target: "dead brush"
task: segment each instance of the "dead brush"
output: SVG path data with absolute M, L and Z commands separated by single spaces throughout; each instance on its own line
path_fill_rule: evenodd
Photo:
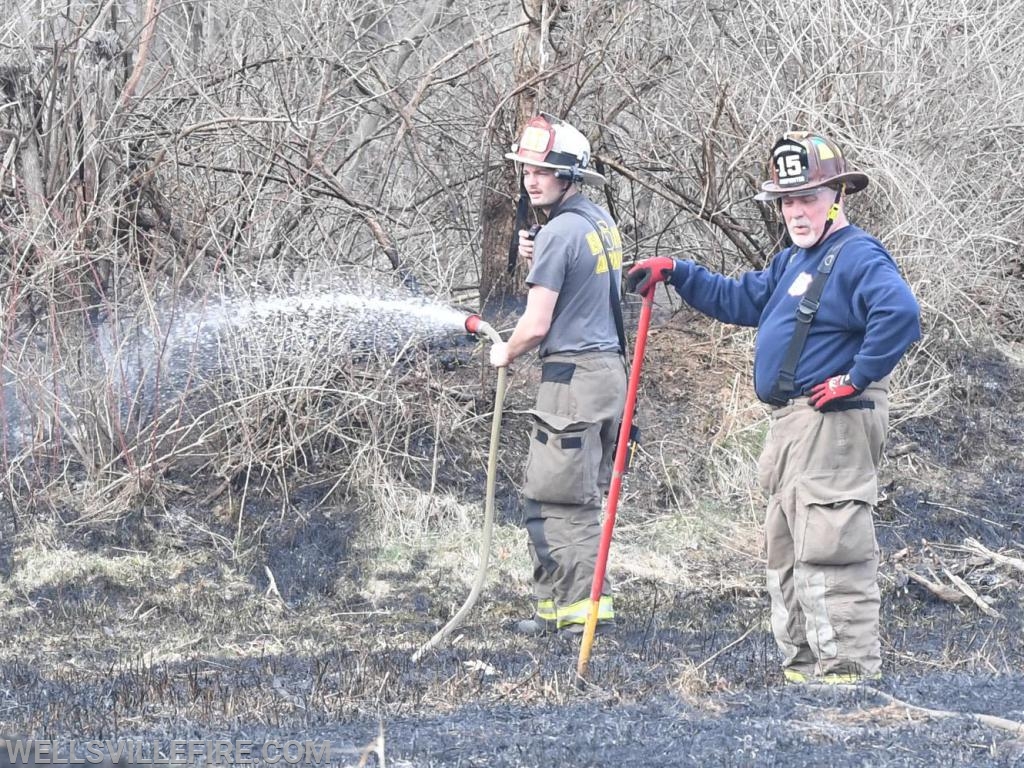
M 671 685 L 672 690 L 687 704 L 701 710 L 714 712 L 719 714 L 724 713 L 726 708 L 714 699 L 713 694 L 720 690 L 720 682 L 710 677 L 705 665 L 686 660 L 679 662 L 679 669 Z
M 286 321 L 252 328 L 201 324 L 181 335 L 158 310 L 123 317 L 109 307 L 105 328 L 122 329 L 105 339 L 102 355 L 87 332 L 54 321 L 41 340 L 46 352 L 28 366 L 29 349 L 16 364 L 19 410 L 6 412 L 31 439 L 8 445 L 5 481 L 16 504 L 46 502 L 67 509 L 78 524 L 111 524 L 135 510 L 161 508 L 173 495 L 213 483 L 203 494 L 207 500 L 228 490 L 244 503 L 247 493 L 278 494 L 285 508 L 292 489 L 327 483 L 324 499 L 336 490 L 362 498 L 375 515 L 416 526 L 439 514 L 430 501 L 439 482 L 440 463 L 453 466 L 459 443 L 451 432 L 475 418 L 466 401 L 447 396 L 440 371 L 414 336 L 397 348 L 362 349 L 352 346 L 364 329 L 291 327 Z M 423 515 L 413 515 L 385 478 L 398 485 L 414 477 L 425 500 Z M 475 440 L 462 435 L 461 444 L 472 446 Z
M 756 484 L 756 465 L 767 423 L 767 409 L 753 397 L 749 371 L 753 338 L 747 330 L 730 328 L 709 320 L 700 319 L 697 334 L 708 337 L 707 343 L 701 345 L 700 370 L 683 369 L 673 377 L 688 402 L 690 429 L 700 435 L 697 443 L 669 422 L 667 428 L 648 412 L 656 409 L 652 403 L 640 409 L 652 422 L 646 432 L 642 463 L 661 479 L 669 507 L 676 510 L 728 509 L 741 519 L 760 505 L 751 490 Z M 720 378 L 707 377 L 706 370 L 720 371 Z M 670 357 L 662 365 L 667 366 L 677 364 Z M 683 349 L 674 354 L 683 355 Z
M 467 487 L 482 492 L 486 450 L 484 431 L 474 429 L 488 415 L 476 413 L 474 404 L 449 396 L 427 368 L 407 374 L 405 380 L 389 378 L 377 382 L 377 388 L 369 391 L 352 415 L 361 426 L 360 435 L 353 443 L 347 464 L 338 481 L 344 481 L 360 505 L 377 522 L 376 537 L 380 544 L 419 545 L 443 532 L 445 538 L 475 540 L 478 524 L 476 504 L 465 505 L 452 496 Z

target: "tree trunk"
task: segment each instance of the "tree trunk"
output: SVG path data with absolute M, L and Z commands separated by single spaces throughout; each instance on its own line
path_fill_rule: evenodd
M 23 76 L 12 69 L 11 81 L 14 98 L 13 105 L 21 128 L 19 160 L 20 179 L 28 215 L 23 228 L 25 248 L 33 250 L 42 245 L 42 252 L 48 253 L 52 244 L 51 224 L 47 211 L 47 203 L 40 156 L 40 145 L 35 122 L 37 110 L 36 98 L 27 75 Z
M 480 304 L 483 311 L 490 315 L 508 305 L 523 288 L 522 264 L 511 275 L 508 269 L 508 251 L 514 226 L 515 212 L 515 198 L 518 186 L 518 178 L 511 163 L 504 161 L 505 165 L 492 169 L 490 173 L 491 182 L 485 188 L 481 211 L 482 221 Z M 494 150 L 507 151 L 507 147 L 494 144 Z
M 482 201 L 480 305 L 483 311 L 494 312 L 508 307 L 524 289 L 525 265 L 517 263 L 517 268 L 511 273 L 508 268 L 508 254 L 515 221 L 516 204 L 520 188 L 519 178 L 514 164 L 502 158 L 511 141 L 498 130 L 491 133 L 491 156 L 502 157 L 500 169 L 491 168 Z M 518 93 L 514 100 L 516 138 L 527 120 L 536 113 L 540 99 L 539 86 L 535 84 L 543 68 L 542 49 L 544 27 L 548 22 L 547 0 L 522 0 L 522 21 L 530 21 L 518 32 L 513 51 L 515 82 L 512 92 Z

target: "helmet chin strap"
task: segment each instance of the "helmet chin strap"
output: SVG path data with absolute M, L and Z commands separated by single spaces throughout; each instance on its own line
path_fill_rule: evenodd
M 549 206 L 540 206 L 548 214 L 558 208 L 558 207 L 563 201 L 566 195 L 573 186 L 573 182 L 567 180 L 558 198 Z
M 561 204 L 567 194 L 573 186 L 573 182 L 569 181 L 565 183 L 565 184 L 560 195 L 552 207 L 552 209 L 556 207 Z
M 820 236 L 812 247 L 815 247 L 825 239 L 830 229 L 838 217 L 840 210 L 840 205 L 843 194 L 845 190 L 845 183 L 842 183 L 836 191 L 835 197 L 827 215 L 824 227 Z

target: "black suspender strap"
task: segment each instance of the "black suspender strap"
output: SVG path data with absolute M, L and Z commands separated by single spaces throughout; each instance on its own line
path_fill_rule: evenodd
M 615 275 L 610 258 L 604 243 L 604 239 L 601 228 L 597 222 L 588 214 L 576 209 L 570 209 L 564 212 L 577 214 L 586 220 L 594 230 L 598 237 L 609 276 L 609 298 L 618 338 L 622 355 L 628 360 L 628 353 L 621 304 L 615 279 Z M 563 212 L 557 210 L 556 215 Z
M 841 250 L 849 241 L 854 233 L 850 231 L 840 236 L 829 249 L 819 263 L 813 279 L 796 310 L 796 323 L 781 365 L 778 378 L 770 396 L 770 402 L 774 405 L 785 405 L 795 392 L 795 373 L 813 321 L 820 305 L 820 299 L 826 282 L 832 271 L 835 262 Z

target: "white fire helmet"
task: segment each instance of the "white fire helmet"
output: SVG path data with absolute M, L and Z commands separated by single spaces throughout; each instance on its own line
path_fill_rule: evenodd
M 532 118 L 526 123 L 519 141 L 513 144 L 510 152 L 505 154 L 506 158 L 517 162 L 539 167 L 556 169 L 556 177 L 575 183 L 580 182 L 602 187 L 605 182 L 605 177 L 589 168 L 591 157 L 590 144 L 586 137 L 570 124 L 549 115 L 543 114 Z

